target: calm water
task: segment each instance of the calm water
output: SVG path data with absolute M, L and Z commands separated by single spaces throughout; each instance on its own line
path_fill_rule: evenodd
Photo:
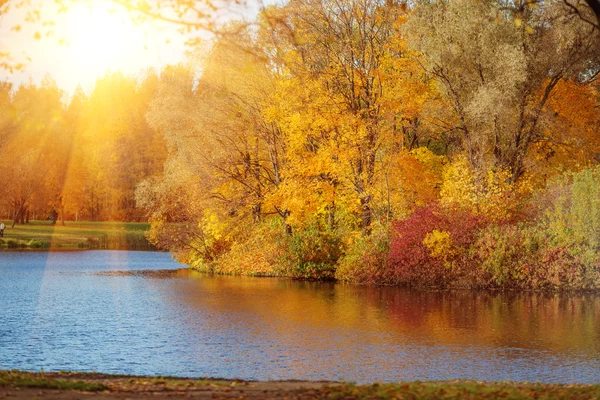
M 219 377 L 270 380 L 277 379 L 342 380 L 361 382 L 410 380 L 469 379 L 600 383 L 600 298 L 593 296 L 570 297 L 516 294 L 454 293 L 422 292 L 398 289 L 310 283 L 276 279 L 228 277 L 209 277 L 183 270 L 164 253 L 100 251 L 64 253 L 0 253 L 0 369 L 101 371 L 113 373 Z

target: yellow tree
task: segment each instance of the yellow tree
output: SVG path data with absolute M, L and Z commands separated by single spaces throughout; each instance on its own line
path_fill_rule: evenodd
M 286 67 L 280 74 L 281 81 L 274 106 L 266 111 L 269 118 L 284 126 L 289 165 L 286 172 L 288 193 L 298 192 L 300 188 L 305 189 L 297 199 L 287 194 L 281 194 L 302 214 L 311 214 L 318 210 L 328 216 L 329 226 L 333 228 L 335 219 L 334 213 L 342 201 L 347 213 L 359 215 L 357 226 L 367 235 L 378 206 L 374 202 L 374 188 L 382 177 L 381 167 L 403 147 L 405 133 L 402 128 L 416 119 L 424 94 L 430 89 L 418 78 L 419 73 L 398 36 L 406 14 L 405 4 L 364 0 L 322 2 L 307 0 L 292 1 L 281 9 L 267 9 L 265 17 L 278 34 L 287 33 L 288 42 L 281 45 L 281 38 L 275 39 Z M 315 196 L 306 196 L 311 191 Z
M 161 87 L 148 116 L 151 125 L 164 132 L 171 147 L 170 158 L 178 158 L 184 161 L 198 177 L 205 188 L 198 196 L 204 198 L 206 221 L 220 221 L 221 228 L 235 231 L 261 221 L 266 215 L 279 214 L 284 220 L 288 213 L 274 202 L 264 203 L 268 194 L 281 183 L 283 166 L 285 159 L 280 129 L 277 125 L 264 119 L 262 113 L 270 99 L 274 86 L 273 73 L 260 55 L 249 32 L 242 25 L 232 25 L 228 30 L 235 33 L 218 40 L 199 58 L 201 74 L 195 85 L 193 76 L 182 74 L 183 67 L 170 68 L 163 72 L 164 83 Z
M 4 154 L 6 145 L 13 134 L 15 129 L 15 109 L 12 100 L 12 85 L 8 82 L 1 82 L 0 85 L 0 154 Z M 0 180 L 0 192 L 5 193 L 9 182 L 6 178 Z
M 62 93 L 51 78 L 45 77 L 40 87 L 31 84 L 19 86 L 13 97 L 14 117 L 14 130 L 7 140 L 3 149 L 6 165 L 3 172 L 3 180 L 6 186 L 6 196 L 9 200 L 13 208 L 13 224 L 25 222 L 28 218 L 27 214 L 30 203 L 35 196 L 49 198 L 48 193 L 57 189 L 48 180 L 59 166 L 57 162 L 60 151 L 60 139 L 63 134 L 63 105 L 61 101 Z M 41 202 L 43 207 L 47 200 Z
M 88 100 L 84 102 L 80 119 L 77 145 L 86 155 L 87 176 L 84 190 L 87 197 L 87 214 L 90 219 L 133 220 L 141 219 L 141 215 L 135 208 L 135 185 L 145 178 L 161 172 L 163 163 L 166 157 L 166 146 L 160 134 L 150 127 L 146 120 L 146 114 L 157 87 L 157 77 L 152 72 L 140 79 L 118 73 L 108 74 L 98 81 Z
M 253 221 L 260 222 L 265 214 L 277 213 L 286 218 L 286 211 L 271 203 L 269 209 L 265 209 L 265 197 L 282 182 L 282 170 L 285 158 L 281 132 L 277 124 L 265 120 L 262 114 L 263 109 L 269 105 L 270 95 L 274 89 L 274 74 L 260 54 L 248 31 L 243 26 L 233 25 L 230 30 L 238 33 L 236 39 L 230 36 L 215 43 L 206 59 L 198 86 L 198 94 L 204 100 L 200 102 L 197 114 L 202 139 L 196 143 L 206 150 L 198 152 L 204 156 L 204 165 L 213 170 L 217 180 L 213 196 L 222 201 L 227 209 L 241 215 L 247 213 Z
M 59 195 L 57 205 L 63 225 L 67 212 L 72 219 L 79 220 L 81 214 L 84 209 L 86 180 L 88 176 L 87 153 L 82 144 L 80 135 L 85 130 L 83 114 L 88 100 L 81 87 L 78 87 L 72 97 L 65 113 L 65 130 L 69 135 L 68 149 L 64 154 L 64 161 L 66 165 L 60 177 L 62 184 L 61 191 Z

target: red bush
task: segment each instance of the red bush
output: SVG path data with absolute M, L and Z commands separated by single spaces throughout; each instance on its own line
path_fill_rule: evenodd
M 475 240 L 478 229 L 486 222 L 482 219 L 459 211 L 445 211 L 440 209 L 438 205 L 434 204 L 416 210 L 408 219 L 394 222 L 390 249 L 388 266 L 380 278 L 381 283 L 396 285 L 444 286 L 466 274 L 472 266 L 468 261 L 461 262 L 461 258 L 466 258 L 466 254 L 469 247 Z M 452 245 L 451 251 L 446 258 L 439 257 L 435 258 L 430 256 L 430 251 L 423 242 L 427 234 L 434 230 L 445 231 L 450 234 Z

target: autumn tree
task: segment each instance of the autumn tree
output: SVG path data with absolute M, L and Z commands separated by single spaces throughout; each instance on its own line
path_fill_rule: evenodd
M 281 9 L 267 9 L 265 14 L 272 27 L 276 43 L 286 68 L 282 73 L 277 102 L 279 109 L 270 111 L 274 120 L 279 118 L 287 130 L 285 134 L 290 158 L 289 172 L 299 188 L 310 188 L 321 197 L 295 207 L 309 211 L 326 208 L 331 228 L 335 223 L 336 200 L 349 206 L 348 210 L 359 215 L 358 227 L 367 235 L 377 209 L 374 198 L 374 190 L 382 176 L 379 171 L 395 153 L 404 148 L 405 136 L 416 123 L 423 95 L 428 89 L 404 45 L 399 28 L 405 22 L 407 7 L 402 3 L 367 0 L 322 2 L 301 0 L 292 1 Z M 282 43 L 281 35 L 288 40 Z
M 205 139 L 199 142 L 206 149 L 199 154 L 204 154 L 204 163 L 213 170 L 218 183 L 213 195 L 222 201 L 226 207 L 234 213 L 245 214 L 253 221 L 260 222 L 265 214 L 278 213 L 284 220 L 288 214 L 275 203 L 271 203 L 265 208 L 265 199 L 282 181 L 282 171 L 285 160 L 285 151 L 279 126 L 275 123 L 266 121 L 262 113 L 270 103 L 275 83 L 274 75 L 265 61 L 256 54 L 253 41 L 248 31 L 238 26 L 233 26 L 229 29 L 239 30 L 238 39 L 222 39 L 216 42 L 206 60 L 202 75 L 199 81 L 197 93 L 204 100 L 200 102 L 197 116 L 201 134 Z
M 10 110 L 14 110 L 14 131 L 9 137 L 3 150 L 5 164 L 3 179 L 7 187 L 5 193 L 13 208 L 13 224 L 26 222 L 29 204 L 35 196 L 42 197 L 57 188 L 49 184 L 49 178 L 59 167 L 56 163 L 59 157 L 60 148 L 54 144 L 63 136 L 63 106 L 61 102 L 62 93 L 51 78 L 46 77 L 40 87 L 30 84 L 20 86 L 14 94 Z
M 264 119 L 262 111 L 266 106 L 274 89 L 273 75 L 264 59 L 260 57 L 249 33 L 243 25 L 232 25 L 229 29 L 238 33 L 215 41 L 213 45 L 194 58 L 200 62 L 195 71 L 183 66 L 169 67 L 161 74 L 159 89 L 147 117 L 151 126 L 164 133 L 169 147 L 169 176 L 174 176 L 174 165 L 192 172 L 201 188 L 195 193 L 193 204 L 200 204 L 191 215 L 187 214 L 190 223 L 201 226 L 207 241 L 212 241 L 211 246 L 220 241 L 230 240 L 241 235 L 269 215 L 278 215 L 285 220 L 287 213 L 268 195 L 282 182 L 281 174 L 285 159 L 280 129 L 277 125 Z M 166 169 L 163 181 L 168 178 Z M 204 259 L 208 253 L 203 251 Z
M 565 79 L 558 84 L 546 105 L 540 120 L 540 128 L 524 162 L 526 166 L 530 176 L 541 182 L 550 177 L 567 169 L 575 171 L 595 164 L 600 161 L 600 138 L 597 133 L 600 126 L 600 113 L 598 109 L 598 89 L 586 82 Z
M 524 173 L 526 159 L 532 145 L 543 137 L 542 117 L 547 110 L 547 105 L 559 83 L 567 79 L 584 83 L 599 70 L 598 30 L 585 24 L 569 13 L 565 4 L 559 0 L 540 3 L 512 2 L 508 5 L 492 0 L 477 2 L 462 0 L 444 2 L 423 2 L 415 9 L 408 22 L 405 31 L 412 46 L 421 52 L 422 66 L 437 83 L 440 90 L 451 106 L 453 118 L 447 122 L 458 135 L 472 165 L 479 169 L 498 167 L 510 170 L 513 183 Z
M 4 147 L 13 134 L 15 127 L 14 125 L 15 121 L 15 110 L 12 101 L 12 85 L 8 82 L 2 82 L 0 85 L 0 152 L 4 152 Z M 9 182 L 7 178 L 0 180 L 0 192 L 4 194 Z
M 85 103 L 81 115 L 78 136 L 78 146 L 86 155 L 87 177 L 85 181 L 86 208 L 87 216 L 93 220 L 103 219 L 118 220 L 138 220 L 141 216 L 135 208 L 135 187 L 142 179 L 160 172 L 166 156 L 166 146 L 157 132 L 148 126 L 146 119 L 146 113 L 157 86 L 157 77 L 151 73 L 141 79 L 116 73 L 109 74 L 98 80 L 94 89 Z
M 194 143 L 193 138 L 197 136 L 197 128 L 194 110 L 198 100 L 195 94 L 194 71 L 183 65 L 166 67 L 161 73 L 158 81 L 156 94 L 149 107 L 146 117 L 151 127 L 164 135 L 168 156 L 161 174 L 144 180 L 136 186 L 136 202 L 138 207 L 145 211 L 151 223 L 149 239 L 160 248 L 168 249 L 182 257 L 188 257 L 190 252 L 203 259 L 211 261 L 214 257 L 212 239 L 202 227 L 208 192 L 212 186 L 213 180 L 209 171 L 203 168 L 193 147 L 188 146 Z
M 2 107 L 0 111 L 1 137 L 0 149 L 4 162 L 0 184 L 2 191 L 2 202 L 10 211 L 16 222 L 25 222 L 30 217 L 52 215 L 54 224 L 59 218 L 64 223 L 65 218 L 100 220 L 140 220 L 143 213 L 135 207 L 134 190 L 140 180 L 161 173 L 166 156 L 166 144 L 162 135 L 148 126 L 146 112 L 158 81 L 156 74 L 149 73 L 140 79 L 120 75 L 110 76 L 99 82 L 97 89 L 89 97 L 79 88 L 69 100 L 50 77 L 45 78 L 41 85 L 30 84 L 22 85 L 13 92 L 8 84 L 3 86 Z
M 65 158 L 62 162 L 67 162 L 61 176 L 62 187 L 59 196 L 56 200 L 56 205 L 59 209 L 60 218 L 63 225 L 67 213 L 70 218 L 78 220 L 84 209 L 86 180 L 89 176 L 87 172 L 87 153 L 82 146 L 80 133 L 85 130 L 83 113 L 88 99 L 80 86 L 75 91 L 65 111 L 65 129 L 68 133 L 69 139 L 65 153 Z

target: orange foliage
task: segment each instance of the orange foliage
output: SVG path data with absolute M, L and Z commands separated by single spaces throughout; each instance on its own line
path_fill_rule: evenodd
M 546 105 L 546 117 L 542 126 L 543 137 L 533 145 L 533 150 L 529 158 L 529 170 L 536 180 L 544 180 L 553 175 L 566 169 L 577 170 L 596 163 L 596 156 L 600 154 L 600 136 L 598 132 L 600 125 L 600 114 L 597 107 L 598 95 L 598 90 L 589 84 L 585 85 L 569 80 L 562 80 L 556 87 Z

